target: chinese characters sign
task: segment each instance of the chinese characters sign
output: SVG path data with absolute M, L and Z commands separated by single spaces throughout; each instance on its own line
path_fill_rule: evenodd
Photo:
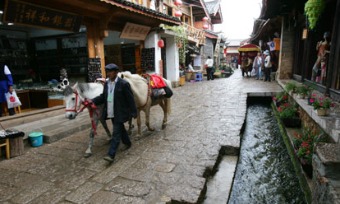
M 78 16 L 60 11 L 58 11 L 27 3 L 19 1 L 11 0 L 7 0 L 5 7 L 4 21 L 23 25 L 29 25 L 34 26 L 51 28 L 71 31 L 78 32 L 79 30 L 82 19 L 80 16 Z
M 147 35 L 150 30 L 150 27 L 146 26 L 139 25 L 131 23 L 126 23 L 122 32 L 120 38 L 132 39 L 137 40 L 145 40 L 145 39 Z

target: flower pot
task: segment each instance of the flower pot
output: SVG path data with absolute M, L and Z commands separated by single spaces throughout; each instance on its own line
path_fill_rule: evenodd
M 307 176 L 311 179 L 312 179 L 313 175 L 313 169 L 312 165 L 305 162 L 305 160 L 301 159 L 300 158 L 300 162 L 303 170 Z
M 318 109 L 317 110 L 317 115 L 320 116 L 324 116 L 328 115 L 328 109 L 320 108 Z
M 297 117 L 295 118 L 281 118 L 281 120 L 286 127 L 301 127 L 301 119 Z

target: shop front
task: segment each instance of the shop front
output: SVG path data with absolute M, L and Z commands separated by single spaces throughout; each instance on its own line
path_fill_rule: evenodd
M 340 31 L 339 20 L 340 4 L 337 0 L 321 1 L 316 6 L 314 10 L 306 9 L 314 1 L 289 1 L 285 3 L 276 4 L 275 1 L 269 1 L 262 10 L 260 18 L 255 21 L 251 42 L 257 44 L 261 42 L 266 45 L 268 38 L 273 44 L 275 50 L 278 43 L 280 50 L 275 51 L 278 59 L 277 68 L 278 66 L 277 76 L 281 79 L 294 79 L 311 86 L 321 92 L 331 96 L 335 99 L 340 99 L 340 78 L 339 63 L 340 65 L 339 50 L 340 46 L 338 38 Z M 278 38 L 277 44 L 274 38 Z
M 84 0 L 77 3 L 70 1 L 38 1 L 32 0 L 26 1 L 6 0 L 0 4 L 1 15 L 0 34 L 0 55 L 11 70 L 17 92 L 23 103 L 22 110 L 30 110 L 50 107 L 63 104 L 63 96 L 55 89 L 60 80 L 60 69 L 66 69 L 68 77 L 71 82 L 90 82 L 100 75 L 105 76 L 105 63 L 116 63 L 124 71 L 129 71 L 133 73 L 141 73 L 148 69 L 155 71 L 156 61 L 146 61 L 155 59 L 155 52 L 150 51 L 156 48 L 157 43 L 153 43 L 146 46 L 146 42 L 149 38 L 153 38 L 154 33 L 150 31 L 163 23 L 174 25 L 180 24 L 178 19 L 150 9 L 123 1 L 95 1 Z M 149 58 L 142 58 L 146 53 Z

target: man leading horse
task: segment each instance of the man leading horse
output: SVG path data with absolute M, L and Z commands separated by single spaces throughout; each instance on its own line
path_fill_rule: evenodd
M 128 82 L 118 77 L 119 69 L 117 65 L 113 64 L 109 64 L 105 66 L 106 73 L 109 80 L 105 82 L 103 92 L 102 94 L 92 99 L 92 102 L 97 105 L 104 104 L 103 116 L 102 117 L 111 119 L 113 126 L 113 133 L 111 143 L 109 148 L 108 155 L 103 159 L 111 163 L 113 162 L 121 139 L 126 148 L 131 148 L 131 142 L 127 132 L 124 125 L 129 119 L 137 117 L 137 109 L 132 90 Z

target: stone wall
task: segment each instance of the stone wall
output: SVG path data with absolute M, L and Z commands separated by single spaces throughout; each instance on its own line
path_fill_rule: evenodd
M 293 68 L 294 40 L 294 34 L 293 29 L 286 28 L 284 25 L 286 23 L 282 22 L 281 35 L 281 48 L 279 58 L 279 66 L 276 74 L 278 79 L 290 79 L 292 78 Z M 284 21 L 283 17 L 281 21 Z
M 338 134 L 340 126 L 337 121 L 340 123 L 339 115 L 337 110 L 335 115 L 324 117 L 317 116 L 317 115 L 311 106 L 307 104 L 307 99 L 301 99 L 296 97 L 296 94 L 291 94 L 290 100 L 294 100 L 299 106 L 300 116 L 303 126 L 315 131 L 329 135 L 329 143 L 319 143 L 314 149 L 312 164 L 313 166 L 313 176 L 310 187 L 312 200 L 312 203 L 335 203 L 340 204 L 340 149 L 339 134 Z M 278 83 L 284 88 L 284 80 Z

